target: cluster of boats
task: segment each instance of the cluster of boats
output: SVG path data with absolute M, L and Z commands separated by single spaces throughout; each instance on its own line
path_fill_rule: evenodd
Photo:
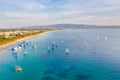
M 20 43 L 15 47 L 11 48 L 11 52 L 13 53 L 13 56 L 18 57 L 19 57 L 21 51 L 25 50 L 26 47 L 29 46 L 33 47 L 35 50 L 37 47 L 37 46 L 32 44 L 30 41 L 24 41 Z M 50 52 L 56 50 L 54 49 L 58 47 L 58 46 L 56 42 L 54 42 L 49 46 L 47 51 Z M 17 65 L 15 65 L 14 70 L 17 72 L 21 72 L 23 69 L 21 66 Z M 64 53 L 67 54 L 71 53 L 69 52 L 71 51 L 67 48 L 68 49 L 65 49 Z M 28 54 L 30 52 L 24 51 L 23 54 Z M 64 41 L 61 41 L 62 44 Z
M 54 49 L 58 47 L 59 46 L 55 43 L 57 42 L 53 42 L 51 45 L 50 47 L 49 45 L 47 52 L 50 53 L 50 52 L 56 50 Z
M 50 47 L 49 45 L 47 52 L 50 53 L 50 52 L 56 50 L 54 49 L 58 47 L 58 46 L 56 42 L 54 41 L 51 45 Z M 64 54 L 69 54 L 70 52 L 71 51 L 67 48 L 67 50 L 66 48 L 64 52 L 66 53 Z M 61 41 L 61 43 L 64 43 L 64 41 Z
M 108 36 L 104 36 L 104 40 L 108 40 Z M 101 38 L 98 36 L 97 35 L 96 40 L 99 40 Z
M 32 44 L 30 41 L 23 41 L 21 42 L 16 46 L 10 49 L 10 50 L 12 53 L 14 57 L 18 58 L 20 54 L 21 51 L 23 51 L 23 54 L 28 54 L 30 52 L 25 51 L 25 48 L 28 46 L 30 46 L 34 48 L 37 48 L 37 46 Z M 17 65 L 15 65 L 14 70 L 17 72 L 21 72 L 23 69 L 21 66 Z

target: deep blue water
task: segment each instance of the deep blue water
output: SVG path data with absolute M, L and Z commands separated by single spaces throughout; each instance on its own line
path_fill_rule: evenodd
M 49 32 L 39 36 L 32 39 L 30 39 L 31 43 L 37 46 L 36 50 L 32 46 L 27 46 L 24 50 L 30 53 L 24 56 L 23 51 L 20 52 L 18 58 L 15 58 L 10 50 L 13 47 L 17 45 L 18 44 L 15 44 L 7 48 L 1 52 L 0 57 L 4 56 L 4 60 L 0 58 L 0 80 L 120 80 L 120 30 L 118 29 L 108 29 L 110 30 L 104 29 L 82 29 L 78 30 L 64 30 Z M 15 65 L 19 65 L 23 68 L 23 72 L 16 72 L 14 71 L 14 67 Z M 57 45 L 53 51 L 48 52 L 47 48 L 53 44 L 54 41 L 56 45 Z M 66 52 L 64 52 L 67 47 L 70 51 L 69 55 L 64 53 Z M 107 37 L 106 39 L 104 38 Z

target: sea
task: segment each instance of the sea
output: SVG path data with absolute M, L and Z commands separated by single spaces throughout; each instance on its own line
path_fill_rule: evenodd
M 16 46 L 19 44 L 17 43 L 12 45 L 6 48 L 0 52 L 0 80 L 120 80 L 120 29 L 67 29 L 63 30 L 60 30 L 47 32 L 41 35 L 40 35 L 28 40 L 33 45 L 29 45 L 23 48 L 22 49 L 17 57 L 14 56 L 12 50 L 11 52 L 11 48 Z M 18 65 L 24 69 L 20 72 L 16 72 L 15 69 L 15 65 Z M 66 52 L 65 53 L 66 49 L 70 50 Z M 36 47 L 32 46 L 35 45 Z M 26 53 L 26 54 L 23 53 L 27 52 Z

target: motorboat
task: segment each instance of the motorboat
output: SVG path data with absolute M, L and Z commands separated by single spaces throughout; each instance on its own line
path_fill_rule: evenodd
M 17 65 L 15 65 L 14 70 L 17 72 L 21 72 L 23 69 L 21 66 Z

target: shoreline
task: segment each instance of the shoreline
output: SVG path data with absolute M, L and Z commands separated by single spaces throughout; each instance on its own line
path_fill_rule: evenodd
M 0 52 L 5 49 L 5 48 L 10 46 L 11 45 L 15 44 L 21 41 L 30 39 L 37 36 L 41 35 L 47 32 L 48 32 L 50 31 L 47 31 L 37 34 L 29 36 L 22 38 L 19 39 L 12 42 L 7 43 L 2 45 L 0 45 Z

